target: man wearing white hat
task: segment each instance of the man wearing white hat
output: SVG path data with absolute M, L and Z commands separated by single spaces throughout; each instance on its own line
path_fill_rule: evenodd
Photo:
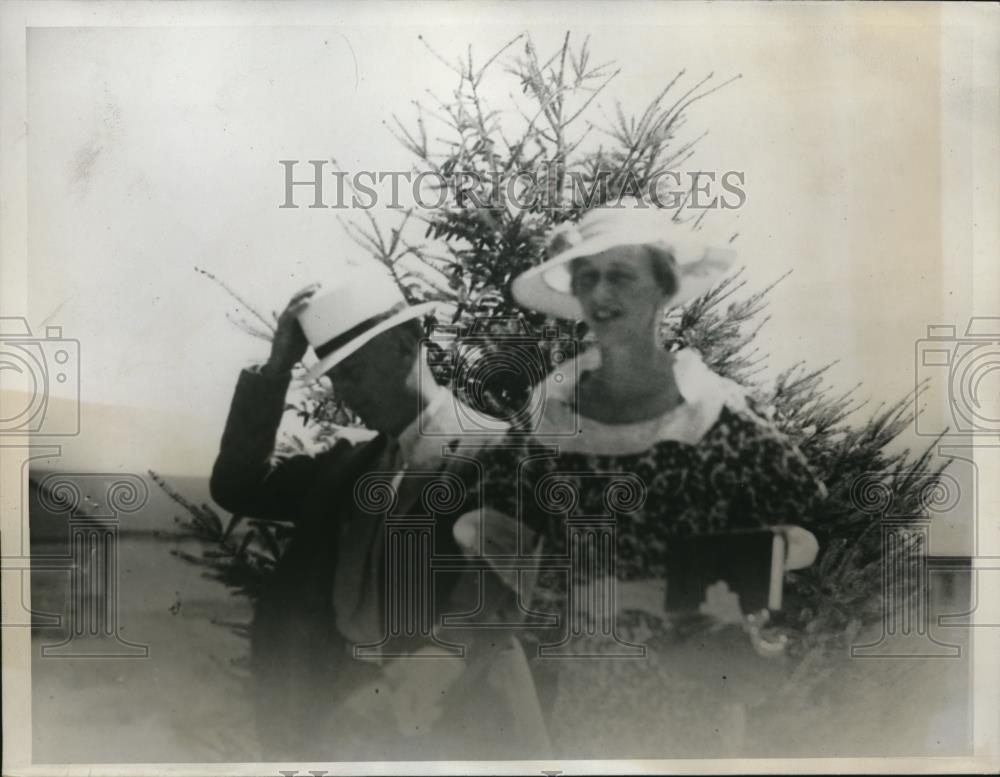
M 434 305 L 409 306 L 393 280 L 379 271 L 350 272 L 328 288 L 309 287 L 294 296 L 280 317 L 267 364 L 241 373 L 211 479 L 212 499 L 231 512 L 266 520 L 290 520 L 296 524 L 294 537 L 258 602 L 251 638 L 258 732 L 267 757 L 294 760 L 358 760 L 383 757 L 484 758 L 545 747 L 544 730 L 526 662 L 513 634 L 438 629 L 442 615 L 494 606 L 492 593 L 480 594 L 504 589 L 470 571 L 424 572 L 433 583 L 434 634 L 395 640 L 409 655 L 359 661 L 357 647 L 384 642 L 390 596 L 386 581 L 397 571 L 387 550 L 385 522 L 361 509 L 359 493 L 372 476 L 382 477 L 395 493 L 394 514 L 406 516 L 419 512 L 418 474 L 425 486 L 471 482 L 477 471 L 468 458 L 477 443 L 464 434 L 459 419 L 476 415 L 433 379 L 420 347 L 423 332 L 420 320 Z M 303 358 L 310 344 L 318 359 L 307 378 L 330 377 L 340 398 L 378 435 L 359 445 L 343 440 L 316 456 L 300 455 L 274 462 L 273 452 L 293 366 Z M 461 511 L 459 502 L 434 518 L 433 552 L 457 559 L 461 554 L 452 530 Z M 463 643 L 466 657 L 456 659 L 446 641 Z M 443 451 L 461 442 L 463 458 L 446 457 Z M 507 738 L 496 738 L 497 727 L 507 732 Z

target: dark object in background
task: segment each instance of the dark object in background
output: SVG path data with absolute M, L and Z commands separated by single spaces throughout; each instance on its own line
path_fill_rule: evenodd
M 783 573 L 786 547 L 784 536 L 778 531 L 770 529 L 753 529 L 714 534 L 687 535 L 672 539 L 668 548 L 666 610 L 672 613 L 698 612 L 700 606 L 705 600 L 707 588 L 720 581 L 726 582 L 730 590 L 739 595 L 740 607 L 744 614 L 755 613 L 765 609 L 778 612 L 782 606 Z

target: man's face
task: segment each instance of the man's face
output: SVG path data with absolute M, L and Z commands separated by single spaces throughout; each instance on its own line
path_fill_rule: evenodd
M 390 330 L 378 336 L 326 373 L 332 382 L 337 395 L 360 417 L 368 428 L 385 433 L 396 434 L 406 427 L 419 413 L 418 394 L 409 381 L 417 350 L 404 333 L 397 330 Z

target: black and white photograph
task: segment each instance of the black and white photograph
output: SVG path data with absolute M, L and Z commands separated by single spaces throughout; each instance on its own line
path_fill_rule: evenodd
M 1000 16 L 997 4 L 817 2 L 131 2 L 0 1 L 0 475 L 3 777 L 118 775 L 989 773 L 1000 769 L 1000 486 Z

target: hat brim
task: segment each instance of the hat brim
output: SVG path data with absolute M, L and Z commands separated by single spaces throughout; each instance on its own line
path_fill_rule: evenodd
M 673 245 L 669 242 L 640 235 L 627 236 L 609 235 L 583 241 L 519 275 L 511 284 L 511 292 L 515 300 L 524 307 L 565 319 L 580 320 L 585 316 L 577 299 L 570 291 L 571 281 L 569 263 L 575 259 L 598 254 L 615 247 L 627 245 L 649 245 L 655 248 L 659 247 L 671 252 L 677 261 L 675 269 L 678 283 L 677 292 L 667 301 L 670 307 L 677 306 L 697 297 L 709 290 L 734 263 L 736 253 L 732 249 L 701 246 L 700 251 L 689 244 Z M 699 254 L 701 258 L 691 261 L 691 256 Z
M 411 306 L 377 324 L 351 340 L 340 348 L 328 354 L 307 370 L 304 378 L 308 381 L 317 380 L 339 363 L 360 349 L 376 337 L 400 324 L 427 314 L 440 306 L 440 302 L 430 302 Z

